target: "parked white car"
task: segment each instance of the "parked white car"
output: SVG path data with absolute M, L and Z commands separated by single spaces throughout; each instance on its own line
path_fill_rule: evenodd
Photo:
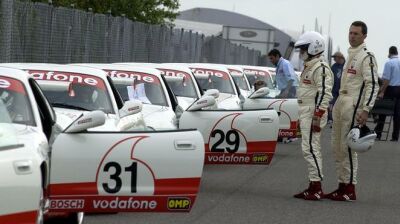
M 111 80 L 104 71 L 97 69 L 78 66 L 67 65 L 49 64 L 21 63 L 13 64 L 0 64 L 0 66 L 4 66 L 11 67 L 23 70 L 29 73 L 39 84 L 58 116 L 57 122 L 63 128 L 69 127 L 70 123 L 83 113 L 90 111 L 98 110 L 103 111 L 106 115 L 106 124 L 95 128 L 96 131 L 114 131 L 137 130 L 146 130 L 146 126 L 141 113 L 142 105 L 140 101 L 134 100 L 124 102 L 111 82 Z
M 134 65 L 106 64 L 77 64 L 80 66 L 100 69 L 106 72 L 108 76 L 112 79 L 115 87 L 124 101 L 137 100 L 143 103 L 142 113 L 146 125 L 151 128 L 157 130 L 166 130 L 177 129 L 178 120 L 177 122 L 176 112 L 182 114 L 182 109 L 177 108 L 178 106 L 175 96 L 170 96 L 168 93 L 167 88 L 158 69 L 141 67 Z
M 193 130 L 179 130 L 156 132 L 147 131 L 123 132 L 114 130 L 97 132 L 95 127 L 101 127 L 106 121 L 106 114 L 99 110 L 83 113 L 70 123 L 68 127 L 64 128 L 56 122 L 56 115 L 33 76 L 18 70 L 0 67 L 0 100 L 10 115 L 12 125 L 16 130 L 16 137 L 7 130 L 7 135 L 13 135 L 12 140 L 2 145 L 0 166 L 4 175 L 0 181 L 2 199 L 9 199 L 0 201 L 0 223 L 42 223 L 43 218 L 42 214 L 48 210 L 48 214 L 68 214 L 69 223 L 81 223 L 83 212 L 175 212 L 190 211 L 196 198 L 204 164 L 204 142 L 200 132 Z M 15 157 L 16 161 L 7 161 L 2 159 Z M 51 164 L 46 162 L 51 152 Z M 0 128 L 0 139 L 4 132 Z M 18 158 L 22 151 L 24 157 Z

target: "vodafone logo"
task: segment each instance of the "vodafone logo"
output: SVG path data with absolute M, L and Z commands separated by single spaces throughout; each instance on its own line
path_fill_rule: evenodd
M 98 85 L 98 81 L 96 79 L 85 76 L 84 76 L 77 74 L 60 73 L 49 71 L 51 72 L 38 72 L 34 71 L 36 72 L 30 72 L 34 79 L 41 80 L 45 80 L 64 81 L 76 83 L 80 83 L 89 85 L 94 86 Z
M 286 130 L 280 129 L 278 135 L 280 137 L 295 137 L 296 133 L 296 131 Z
M 232 69 L 229 69 L 229 72 L 233 75 L 241 75 L 242 73 L 240 71 Z
M 134 79 L 137 81 L 142 81 L 150 83 L 156 83 L 156 81 L 157 77 L 155 77 L 152 75 L 143 73 L 139 73 L 124 71 L 108 71 L 108 75 L 114 78 L 129 78 Z
M 8 81 L 3 79 L 0 79 L 0 88 L 5 88 L 6 89 L 10 87 L 11 85 L 12 84 Z
M 180 77 L 184 78 L 188 75 L 186 73 L 178 71 L 170 70 L 168 70 L 160 69 L 162 75 L 174 77 Z
M 221 71 L 211 70 L 205 69 L 201 69 L 193 68 L 191 69 L 195 74 L 204 75 L 208 75 L 215 76 L 220 78 L 224 78 L 224 79 L 228 77 L 229 76 L 225 73 Z
M 255 75 L 267 76 L 267 73 L 264 71 L 258 70 L 254 70 L 244 69 L 244 71 L 246 74 Z

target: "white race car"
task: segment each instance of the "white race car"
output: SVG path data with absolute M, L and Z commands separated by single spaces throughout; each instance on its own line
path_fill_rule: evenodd
M 124 102 L 111 82 L 111 80 L 104 71 L 97 69 L 78 66 L 67 65 L 49 64 L 16 63 L 14 64 L 0 64 L 2 66 L 12 67 L 26 71 L 38 82 L 49 101 L 54 108 L 58 118 L 58 123 L 63 128 L 69 127 L 70 123 L 83 113 L 95 110 L 101 110 L 107 115 L 105 124 L 94 129 L 97 131 L 113 131 L 136 130 L 145 130 L 146 126 L 143 118 L 140 112 L 142 107 L 141 102 L 132 100 Z
M 75 218 L 74 223 L 81 221 L 81 212 L 181 212 L 190 211 L 196 198 L 204 164 L 204 142 L 200 132 L 193 130 L 179 130 L 158 132 L 144 131 L 136 132 L 100 131 L 91 131 L 107 122 L 104 111 L 96 110 L 80 115 L 64 129 L 56 123 L 56 115 L 35 80 L 25 72 L 7 68 L 0 68 L 0 100 L 9 112 L 13 126 L 17 131 L 16 136 L 2 145 L 0 166 L 4 175 L 0 181 L 0 194 L 4 200 L 0 200 L 0 223 L 41 223 L 43 212 L 48 209 L 49 214 L 59 213 L 70 214 L 69 218 Z M 51 148 L 51 165 L 43 164 L 50 154 Z M 0 140 L 4 132 L 0 130 Z M 15 159 L 6 161 L 2 158 Z
M 280 124 L 279 137 L 284 138 L 288 137 L 292 138 L 297 136 L 297 128 L 298 124 L 299 116 L 297 99 L 287 99 L 275 98 L 281 92 L 274 86 L 274 80 L 270 74 L 268 67 L 254 66 L 247 66 L 243 65 L 242 67 L 246 78 L 251 86 L 254 86 L 254 83 L 258 80 L 264 81 L 269 89 L 270 92 L 267 96 L 254 99 L 248 99 L 245 103 L 247 108 L 260 108 L 262 107 L 273 108 L 280 112 Z
M 179 110 L 175 96 L 170 96 L 168 93 L 167 88 L 158 69 L 141 67 L 134 65 L 106 64 L 77 64 L 81 66 L 101 69 L 106 72 L 109 77 L 113 80 L 114 85 L 124 101 L 134 100 L 138 100 L 143 103 L 142 111 L 144 120 L 147 126 L 156 130 L 166 130 L 177 129 L 177 124 L 176 111 Z

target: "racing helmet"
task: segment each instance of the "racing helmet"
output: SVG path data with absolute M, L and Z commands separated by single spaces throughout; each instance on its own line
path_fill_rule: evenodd
M 301 35 L 295 44 L 295 48 L 301 48 L 307 50 L 308 55 L 314 56 L 324 52 L 325 48 L 325 41 L 321 34 L 317 32 L 313 31 L 308 31 Z
M 349 132 L 347 136 L 347 143 L 350 148 L 354 151 L 360 153 L 365 152 L 371 149 L 374 143 L 377 136 L 375 132 L 370 130 L 366 125 L 362 126 L 363 127 L 357 126 L 353 127 Z

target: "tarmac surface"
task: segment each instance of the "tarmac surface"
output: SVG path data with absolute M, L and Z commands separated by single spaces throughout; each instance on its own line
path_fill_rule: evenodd
M 327 224 L 350 223 L 375 224 L 391 224 L 400 223 L 400 142 L 380 141 L 376 142 L 372 150 L 359 156 L 358 184 L 356 185 L 357 201 L 353 202 L 336 202 L 328 200 L 316 201 L 307 201 L 293 198 L 294 194 L 303 190 L 309 185 L 306 176 L 306 163 L 302 156 L 300 140 L 286 144 L 278 144 L 275 155 L 270 166 L 227 166 L 209 165 L 205 167 L 198 197 L 193 208 L 190 213 L 121 213 L 109 215 L 86 215 L 84 223 L 89 224 L 170 223 L 275 223 L 296 223 L 309 224 L 314 223 Z M 337 186 L 333 155 L 330 142 L 331 128 L 326 128 L 322 137 L 324 174 L 323 188 L 326 193 L 333 191 Z

